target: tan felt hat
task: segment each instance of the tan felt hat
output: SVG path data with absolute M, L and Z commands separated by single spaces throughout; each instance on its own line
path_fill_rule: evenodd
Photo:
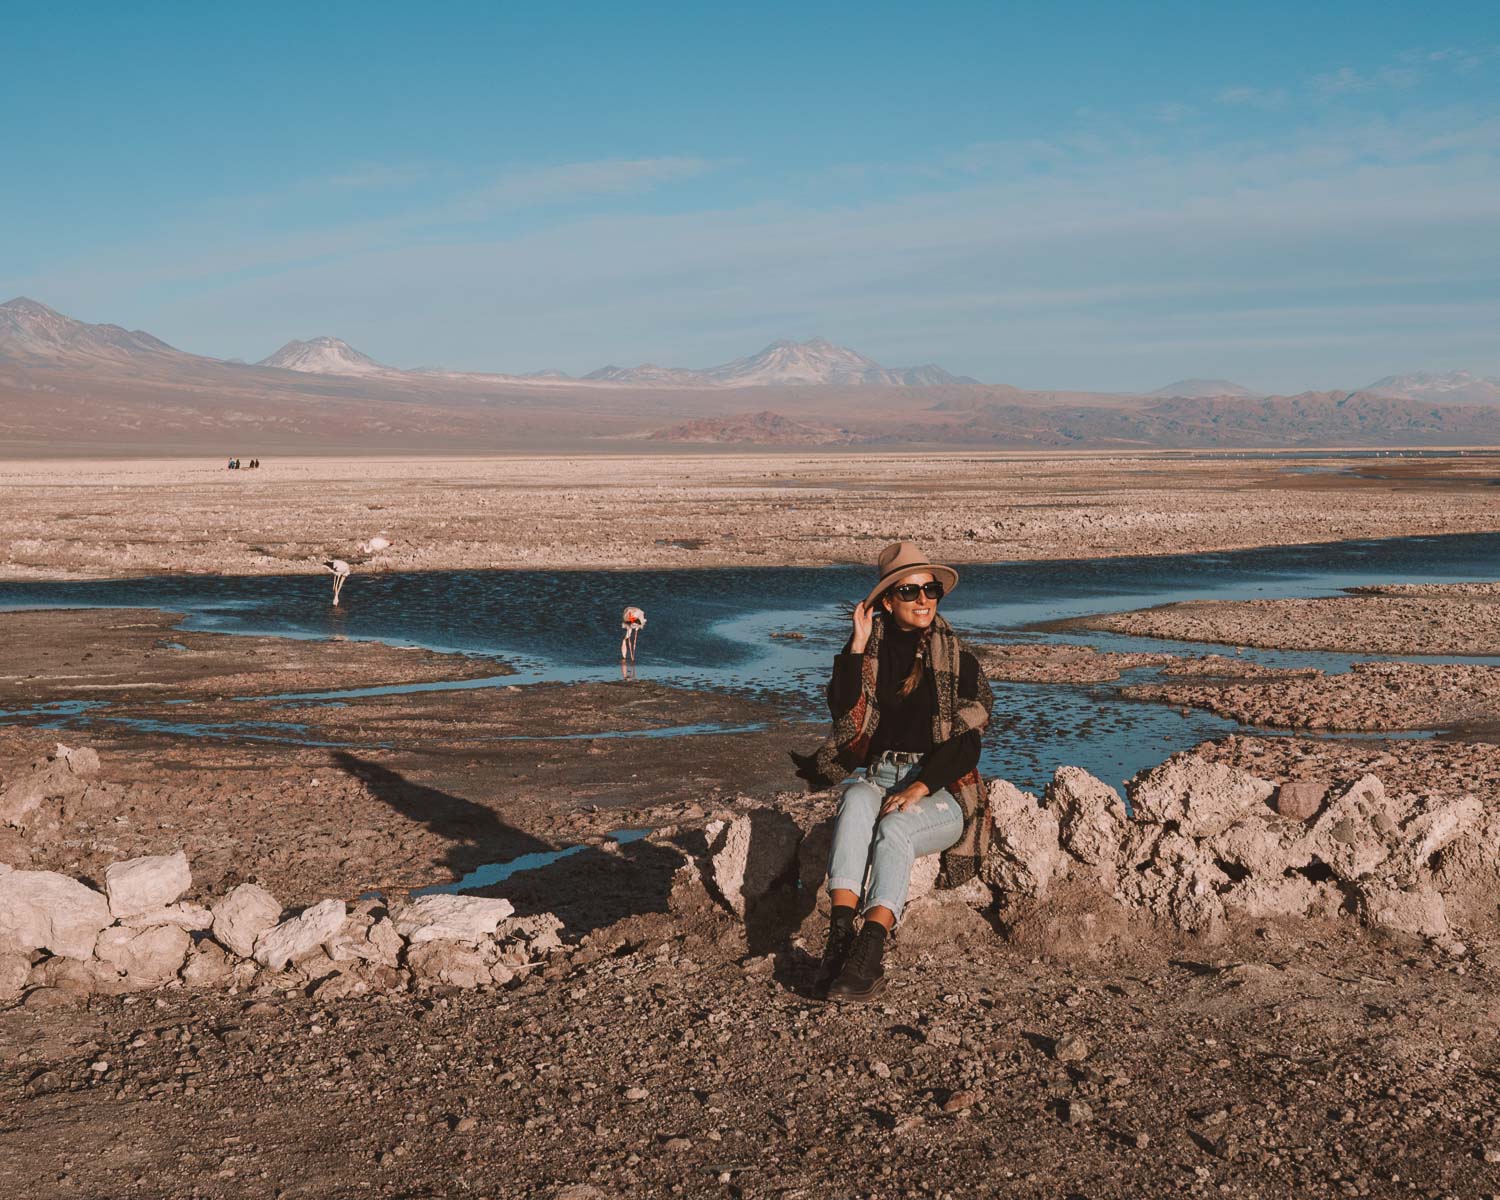
M 930 562 L 913 542 L 903 541 L 889 545 L 882 550 L 875 565 L 880 579 L 866 598 L 865 604 L 873 604 L 884 591 L 905 576 L 922 571 L 927 571 L 944 584 L 945 591 L 950 592 L 956 588 L 959 574 L 951 567 Z

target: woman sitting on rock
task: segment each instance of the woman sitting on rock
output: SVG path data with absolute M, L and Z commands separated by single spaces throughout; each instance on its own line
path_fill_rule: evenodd
M 841 791 L 826 881 L 832 908 L 827 942 L 814 986 L 814 995 L 841 1000 L 869 1000 L 885 987 L 882 960 L 886 938 L 901 916 L 915 858 L 944 851 L 941 883 L 955 887 L 976 875 L 989 833 L 978 770 L 982 731 L 989 722 L 993 696 L 977 660 L 936 610 L 943 596 L 957 585 L 957 571 L 928 561 L 913 543 L 903 541 L 884 548 L 877 563 L 878 582 L 853 613 L 853 633 L 837 659 L 827 693 L 834 731 L 813 756 L 794 756 L 801 776 L 817 787 L 828 787 L 862 768 L 863 777 L 849 780 Z M 864 917 L 856 935 L 856 914 Z

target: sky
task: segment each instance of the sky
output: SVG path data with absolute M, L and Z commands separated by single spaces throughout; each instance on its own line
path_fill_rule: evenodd
M 1025 3 L 534 3 L 106 4 L 8 6 L 0 49 L 0 299 L 25 294 L 81 319 L 143 329 L 193 353 L 258 360 L 288 340 L 331 333 L 392 366 L 583 373 L 606 363 L 705 366 L 753 352 L 775 338 L 824 336 L 895 367 L 930 362 L 990 382 L 1034 388 L 1134 391 L 1186 377 L 1220 377 L 1270 392 L 1357 387 L 1387 374 L 1460 368 L 1500 377 L 1500 18 L 1491 2 Z

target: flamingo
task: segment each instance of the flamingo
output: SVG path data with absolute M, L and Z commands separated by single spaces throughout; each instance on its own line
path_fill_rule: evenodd
M 375 554 L 388 548 L 392 543 L 383 536 L 376 536 L 371 538 L 359 547 L 360 551 L 367 555 Z
M 324 560 L 323 564 L 334 576 L 332 605 L 338 606 L 340 601 L 340 595 L 343 585 L 350 575 L 352 570 L 349 563 L 341 559 Z
M 621 644 L 621 660 L 634 663 L 636 655 L 636 642 L 640 631 L 646 623 L 646 617 L 643 610 L 634 606 L 624 608 L 621 619 L 624 632 Z

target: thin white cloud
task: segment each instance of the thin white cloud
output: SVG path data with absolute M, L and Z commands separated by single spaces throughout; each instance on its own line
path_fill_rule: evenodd
M 1219 104 L 1230 106 L 1248 107 L 1267 111 L 1274 111 L 1286 107 L 1290 94 L 1283 88 L 1264 88 L 1244 85 L 1222 88 L 1214 97 Z
M 518 209 L 600 196 L 647 192 L 660 184 L 689 179 L 715 169 L 714 161 L 695 157 L 658 157 L 635 159 L 610 159 L 545 166 L 508 172 L 459 198 L 450 209 L 454 219 L 480 219 L 497 211 Z

